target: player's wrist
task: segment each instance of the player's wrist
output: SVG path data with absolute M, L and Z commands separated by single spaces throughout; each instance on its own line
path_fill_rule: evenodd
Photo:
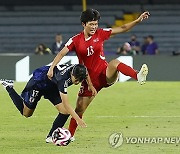
M 93 87 L 93 84 L 90 84 L 87 86 L 92 87 Z
M 135 21 L 136 24 L 140 23 L 141 21 L 140 17 L 139 19 L 138 17 Z

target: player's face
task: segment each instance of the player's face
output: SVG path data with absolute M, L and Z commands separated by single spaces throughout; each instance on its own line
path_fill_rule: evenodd
M 92 36 L 96 31 L 98 27 L 98 21 L 90 21 L 85 24 L 83 24 L 84 30 L 87 35 Z
M 62 36 L 61 35 L 57 35 L 55 39 L 56 39 L 56 42 L 61 42 L 62 40 Z
M 77 80 L 72 74 L 71 79 L 73 84 L 77 85 L 81 82 L 78 80 Z

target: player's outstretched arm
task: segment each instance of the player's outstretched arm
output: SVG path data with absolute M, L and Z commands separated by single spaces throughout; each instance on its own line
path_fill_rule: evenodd
M 65 46 L 56 56 L 53 61 L 51 67 L 50 67 L 48 72 L 47 75 L 50 80 L 53 76 L 53 70 L 54 68 L 67 53 L 68 53 L 69 49 Z
M 81 119 L 73 109 L 71 105 L 69 103 L 68 99 L 67 94 L 64 94 L 60 92 L 60 94 L 62 101 L 63 104 L 68 113 L 76 120 L 77 124 L 84 128 L 85 127 L 87 127 L 86 123 Z
M 147 18 L 151 15 L 150 14 L 147 10 L 146 12 L 142 13 L 137 19 L 131 22 L 126 24 L 119 27 L 112 28 L 112 31 L 111 35 L 118 34 L 124 32 L 125 32 L 131 29 L 136 25 L 145 19 L 149 19 Z

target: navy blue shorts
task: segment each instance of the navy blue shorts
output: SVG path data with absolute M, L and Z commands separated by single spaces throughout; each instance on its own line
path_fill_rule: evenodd
M 31 109 L 35 109 L 39 100 L 40 100 L 43 95 L 44 97 L 44 98 L 49 100 L 53 105 L 56 105 L 62 102 L 57 85 L 50 81 L 50 79 L 48 83 L 45 84 L 49 84 L 44 88 L 39 88 L 37 83 L 38 82 L 34 81 L 33 76 L 28 82 L 26 86 L 23 91 L 22 90 L 21 96 L 23 99 L 26 106 Z

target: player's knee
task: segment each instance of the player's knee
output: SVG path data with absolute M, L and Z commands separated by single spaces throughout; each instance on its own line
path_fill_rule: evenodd
M 76 109 L 75 110 L 78 115 L 83 114 L 88 106 L 90 102 L 89 103 L 85 101 L 85 103 L 82 98 L 79 98 L 77 102 Z
M 116 68 L 121 62 L 119 60 L 115 59 L 113 61 L 113 66 Z
M 27 118 L 31 117 L 33 115 L 28 113 L 23 113 L 23 116 Z
M 86 108 L 83 106 L 77 106 L 75 110 L 77 112 L 75 113 L 82 114 L 84 113 Z
M 111 64 L 114 68 L 118 68 L 117 67 L 121 62 L 119 60 L 115 59 L 113 61 L 112 59 L 112 64 Z
M 71 114 L 67 112 L 68 111 L 63 110 L 59 112 L 62 114 Z
M 28 118 L 32 116 L 33 115 L 22 115 L 26 118 Z

